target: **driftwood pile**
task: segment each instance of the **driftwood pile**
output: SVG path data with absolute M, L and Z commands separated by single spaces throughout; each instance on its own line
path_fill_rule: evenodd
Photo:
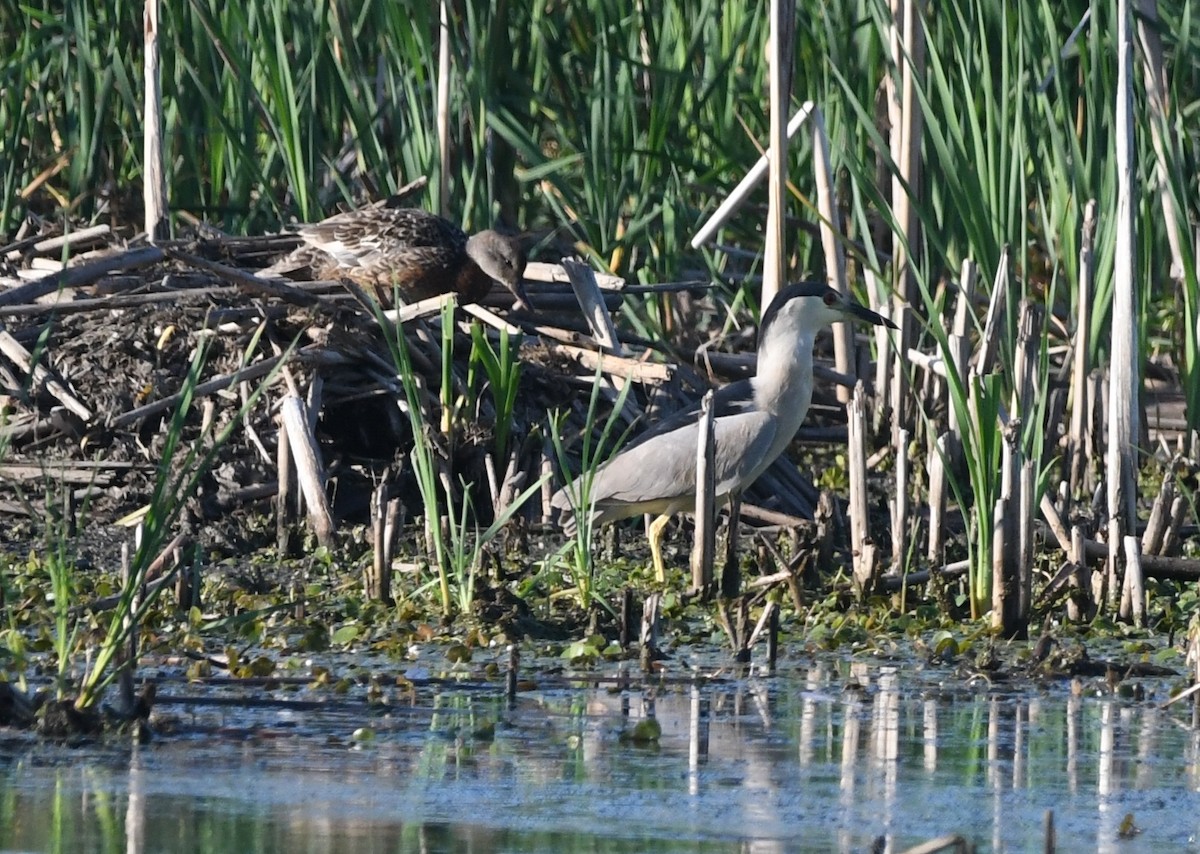
M 31 517 L 33 525 L 5 526 L 9 543 L 29 541 L 62 506 L 86 508 L 89 523 L 109 524 L 137 512 L 150 497 L 165 435 L 196 347 L 203 337 L 210 345 L 186 438 L 193 442 L 205 427 L 232 419 L 264 377 L 273 377 L 205 480 L 190 517 L 192 535 L 209 547 L 238 553 L 268 545 L 246 531 L 248 515 L 280 510 L 279 544 L 288 547 L 291 513 L 302 504 L 319 540 L 329 542 L 339 528 L 368 521 L 373 498 L 398 499 L 409 521 L 423 512 L 408 458 L 413 444 L 404 393 L 377 318 L 339 282 L 293 282 L 254 275 L 298 242 L 289 235 L 249 238 L 219 237 L 145 245 L 125 245 L 104 225 L 63 234 L 23 235 L 0 251 L 0 383 L 4 390 L 3 456 L 0 460 L 0 511 L 11 518 Z M 673 350 L 668 343 L 621 339 L 610 317 L 631 293 L 676 293 L 676 299 L 715 314 L 702 282 L 633 287 L 566 258 L 559 264 L 530 262 L 526 277 L 534 313 L 509 313 L 505 294 L 457 310 L 451 380 L 454 402 L 475 401 L 454 423 L 442 411 L 441 299 L 391 312 L 402 325 L 427 408 L 424 414 L 450 485 L 470 491 L 473 509 L 485 523 L 526 485 L 559 466 L 548 431 L 548 413 L 566 411 L 565 440 L 577 447 L 597 374 L 603 379 L 599 425 L 607 418 L 624 382 L 634 384 L 619 416 L 621 430 L 669 413 L 713 383 L 753 372 L 753 355 Z M 495 346 L 502 328 L 519 337 L 522 370 L 507 459 L 494 457 L 494 408 L 485 378 L 467 376 L 472 324 L 480 324 Z M 745 497 L 742 516 L 758 524 L 791 525 L 813 513 L 818 491 L 782 458 Z M 834 396 L 823 416 L 819 390 L 813 413 L 826 426 L 805 428 L 810 438 L 845 441 Z M 549 498 L 558 474 L 522 512 L 526 523 L 549 522 Z M 310 459 L 315 483 L 295 485 L 294 465 Z M 752 353 L 752 329 L 727 342 Z

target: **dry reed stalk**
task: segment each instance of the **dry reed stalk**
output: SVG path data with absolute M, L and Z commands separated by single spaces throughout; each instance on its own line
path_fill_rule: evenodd
M 903 429 L 898 433 L 897 452 L 895 459 L 896 492 L 892 502 L 892 557 L 889 575 L 903 575 L 905 553 L 907 548 L 907 533 L 909 529 L 910 508 L 909 495 L 909 467 L 907 449 L 909 442 L 909 430 Z
M 715 545 L 716 504 L 715 487 L 715 412 L 713 404 L 713 393 L 710 389 L 702 399 L 697 443 L 695 479 L 696 494 L 694 540 L 691 556 L 692 589 L 707 598 L 712 588 Z
M 1136 628 L 1143 628 L 1145 619 L 1145 594 L 1144 579 L 1139 540 L 1136 536 L 1126 535 L 1123 542 L 1125 569 L 1119 614 L 1122 619 L 1131 620 Z
M 1182 248 L 1183 235 L 1172 189 L 1169 164 L 1181 162 L 1175 136 L 1168 137 L 1163 133 L 1170 125 L 1169 83 L 1163 57 L 1162 43 L 1159 34 L 1160 23 L 1156 0 L 1137 0 L 1137 32 L 1141 50 L 1144 86 L 1149 117 L 1148 123 L 1155 156 L 1156 180 L 1166 234 L 1171 253 L 1171 277 L 1177 281 L 1184 279 L 1184 264 Z
M 856 386 L 848 408 L 848 448 L 847 453 L 849 480 L 849 514 L 851 526 L 851 547 L 854 581 L 861 597 L 871 592 L 875 578 L 876 546 L 867 542 L 868 501 L 867 497 L 866 418 L 865 388 L 861 382 Z
M 1113 607 L 1120 592 L 1119 577 L 1124 537 L 1133 531 L 1136 520 L 1136 450 L 1139 440 L 1138 352 L 1136 262 L 1136 222 L 1133 107 L 1133 54 L 1128 1 L 1118 0 L 1116 139 L 1117 184 L 1116 240 L 1109 381 L 1107 480 L 1107 507 L 1109 516 L 1108 605 Z
M 294 466 L 292 462 L 291 445 L 288 439 L 286 421 L 280 418 L 278 424 L 276 447 L 277 490 L 275 499 L 277 550 L 281 558 L 288 556 L 290 551 L 291 524 L 294 518 L 294 484 L 293 480 Z
M 1145 529 L 1142 540 L 1142 554 L 1149 555 L 1159 555 L 1164 554 L 1163 545 L 1170 519 L 1171 509 L 1175 496 L 1175 481 L 1172 473 L 1168 470 L 1165 474 Z
M 787 194 L 787 139 L 785 113 L 791 91 L 792 52 L 795 21 L 795 0 L 770 0 L 769 89 L 770 132 L 769 144 L 770 160 L 768 184 L 768 210 L 766 227 L 761 305 L 767 306 L 786 283 L 786 243 L 784 226 Z
M 143 13 L 144 43 L 143 193 L 145 231 L 149 240 L 154 242 L 167 236 L 167 218 L 166 187 L 162 146 L 162 98 L 160 72 L 159 17 L 161 0 L 145 0 Z
M 438 74 L 436 94 L 436 107 L 439 161 L 438 204 L 439 213 L 446 217 L 449 211 L 450 157 L 449 113 L 451 64 L 450 43 L 449 0 L 440 0 Z
M 726 221 L 739 209 L 757 185 L 769 171 L 770 159 L 769 142 L 768 149 L 750 169 L 739 183 L 689 241 L 692 248 L 697 249 L 709 241 Z M 802 125 L 811 115 L 815 108 L 813 101 L 806 101 L 790 119 L 786 131 L 788 139 L 792 138 Z
M 899 429 L 912 425 L 914 405 L 908 392 L 908 376 L 903 363 L 904 356 L 915 343 L 915 325 L 906 308 L 919 302 L 919 295 L 912 267 L 911 250 L 917 245 L 919 225 L 914 197 L 919 185 L 921 169 L 920 154 L 923 120 L 916 94 L 924 75 L 925 45 L 918 0 L 892 0 L 891 56 L 896 77 L 888 77 L 892 159 L 898 172 L 892 178 L 891 197 L 894 216 L 900 230 L 893 233 L 893 310 L 889 317 L 899 328 L 891 381 L 892 443 L 896 448 Z
M 1093 249 L 1096 220 L 1096 202 L 1093 198 L 1085 204 L 1080 244 L 1077 313 L 1073 344 L 1072 391 L 1072 407 L 1070 431 L 1067 448 L 1067 464 L 1070 499 L 1075 500 L 1086 489 L 1085 476 L 1087 471 L 1089 423 L 1087 416 L 1090 371 L 1088 341 L 1090 333 L 1091 297 L 1094 273 L 1094 256 Z
M 577 299 L 597 343 L 604 349 L 618 356 L 624 356 L 626 351 L 619 338 L 608 309 L 591 267 L 568 258 L 563 258 L 561 264 L 568 277 Z
M 825 264 L 827 284 L 842 294 L 848 294 L 845 253 L 840 242 L 842 233 L 838 203 L 834 187 L 828 137 L 822 111 L 818 108 L 813 112 L 812 135 L 814 155 L 814 168 L 820 226 L 820 232 Z M 848 323 L 835 323 L 832 329 L 836 368 L 839 372 L 850 375 L 856 374 L 855 341 L 853 327 Z M 839 401 L 844 404 L 850 400 L 850 389 L 839 385 L 836 390 Z
M 281 416 L 286 425 L 286 434 L 295 463 L 299 482 L 307 507 L 309 519 L 319 543 L 327 548 L 334 545 L 335 526 L 325 489 L 324 473 L 316 438 L 309 423 L 308 408 L 300 398 L 292 394 L 287 394 L 281 404 Z
M 929 523 L 927 557 L 930 564 L 940 563 L 943 559 L 945 540 L 944 528 L 947 505 L 947 477 L 946 464 L 949 458 L 950 433 L 943 433 L 937 438 L 935 451 L 929 455 L 928 467 L 929 487 Z
M 949 342 L 950 356 L 956 376 L 965 384 L 968 380 L 971 351 L 971 307 L 978 283 L 978 266 L 969 258 L 963 261 L 960 273 L 960 289 L 956 302 L 954 319 Z M 962 433 L 963 427 L 956 407 L 950 406 L 949 411 L 949 432 L 948 449 L 950 470 L 956 473 L 962 471 L 964 465 Z

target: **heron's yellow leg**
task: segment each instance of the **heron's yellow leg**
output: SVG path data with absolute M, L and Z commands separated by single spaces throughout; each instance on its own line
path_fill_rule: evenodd
M 670 515 L 659 515 L 648 527 L 648 538 L 652 554 L 652 558 L 657 580 L 660 584 L 665 584 L 665 568 L 661 548 L 666 525 L 670 522 Z

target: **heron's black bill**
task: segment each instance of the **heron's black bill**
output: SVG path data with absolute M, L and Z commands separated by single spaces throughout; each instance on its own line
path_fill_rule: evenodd
M 899 329 L 893 322 L 879 314 L 851 300 L 847 306 L 850 313 L 856 317 L 875 325 L 880 325 L 895 329 Z

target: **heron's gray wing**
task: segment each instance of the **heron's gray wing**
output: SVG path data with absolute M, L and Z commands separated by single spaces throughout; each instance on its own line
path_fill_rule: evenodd
M 776 419 L 767 414 L 756 410 L 720 419 L 716 422 L 714 451 L 716 494 L 720 496 L 745 489 L 771 461 L 767 458 L 776 434 Z
M 694 421 L 670 432 L 659 434 L 633 447 L 627 447 L 606 463 L 597 473 L 592 485 L 592 493 L 598 507 L 613 504 L 638 504 L 650 501 L 678 499 L 694 492 L 696 447 L 698 427 Z
M 752 411 L 754 403 L 753 394 L 753 385 L 749 379 L 739 380 L 716 389 L 713 396 L 714 414 L 717 419 Z M 624 446 L 624 450 L 630 450 L 657 436 L 671 432 L 699 421 L 702 400 L 696 399 L 683 408 L 649 425 L 646 430 L 634 437 Z
M 698 423 L 694 422 L 669 433 L 662 433 L 632 448 L 624 450 L 602 468 L 593 482 L 592 491 L 598 507 L 613 504 L 632 504 L 690 498 L 695 492 Z M 745 479 L 758 470 L 774 439 L 774 422 L 770 417 L 756 411 L 727 416 L 716 421 L 714 450 L 716 491 L 719 496 L 746 487 Z

